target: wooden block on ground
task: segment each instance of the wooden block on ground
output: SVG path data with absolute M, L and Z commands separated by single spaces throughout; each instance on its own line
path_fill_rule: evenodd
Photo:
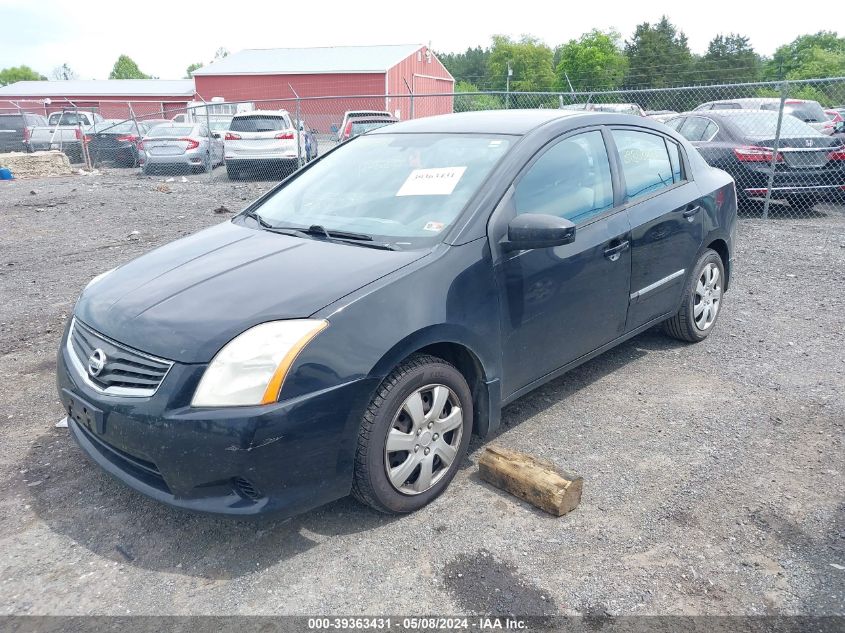
M 583 477 L 560 470 L 551 462 L 539 459 L 527 454 L 493 445 L 485 448 L 478 462 L 481 478 L 489 483 L 510 493 L 555 516 L 561 516 L 573 510 L 580 502 L 583 484 Z

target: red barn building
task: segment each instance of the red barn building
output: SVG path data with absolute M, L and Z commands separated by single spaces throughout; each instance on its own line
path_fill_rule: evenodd
M 169 118 L 185 108 L 196 96 L 193 80 L 168 80 L 134 79 L 127 80 L 20 81 L 0 88 L 0 113 L 21 110 L 45 115 L 57 111 L 74 108 L 97 111 L 105 118 L 127 119 L 132 116 Z
M 324 132 L 340 122 L 346 110 L 387 110 L 402 120 L 452 112 L 454 79 L 432 51 L 421 45 L 381 45 L 302 48 L 248 49 L 228 56 L 194 72 L 197 95 L 208 101 L 222 97 L 226 102 L 240 101 L 253 103 L 257 109 L 284 109 L 293 113 L 296 106 L 295 97 L 300 96 L 301 118 L 310 126 Z

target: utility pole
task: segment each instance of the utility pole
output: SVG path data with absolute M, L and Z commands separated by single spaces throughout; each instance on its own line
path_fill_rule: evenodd
M 512 68 L 509 60 L 507 63 L 506 89 L 506 109 L 509 109 L 510 103 L 510 99 L 509 95 L 510 91 L 510 81 L 512 74 Z

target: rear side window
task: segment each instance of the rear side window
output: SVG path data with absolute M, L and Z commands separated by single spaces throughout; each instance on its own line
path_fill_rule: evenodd
M 248 116 L 236 117 L 232 120 L 230 130 L 237 132 L 263 132 L 284 130 L 291 127 L 285 117 L 277 116 L 252 115 Z
M 626 196 L 629 201 L 648 195 L 663 188 L 670 186 L 674 183 L 673 172 L 668 152 L 663 137 L 650 133 L 631 130 L 613 130 L 612 132 L 619 154 L 626 185 Z
M 599 131 L 591 131 L 570 137 L 552 146 L 527 171 L 516 186 L 514 200 L 517 214 L 534 213 L 558 216 L 576 223 L 582 222 L 613 207 L 613 190 L 608 156 L 602 135 Z
M 718 127 L 712 120 L 702 117 L 689 117 L 679 131 L 686 139 L 692 142 L 701 141 L 709 141 L 718 131 Z
M 5 131 L 21 131 L 25 128 L 23 116 L 18 115 L 4 115 L 0 117 L 0 130 Z

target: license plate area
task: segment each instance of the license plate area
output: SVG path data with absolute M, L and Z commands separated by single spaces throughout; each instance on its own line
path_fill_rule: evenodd
M 95 407 L 67 389 L 63 389 L 63 403 L 70 419 L 74 420 L 77 423 L 84 426 L 89 430 L 101 435 L 105 432 L 105 416 L 103 411 Z

